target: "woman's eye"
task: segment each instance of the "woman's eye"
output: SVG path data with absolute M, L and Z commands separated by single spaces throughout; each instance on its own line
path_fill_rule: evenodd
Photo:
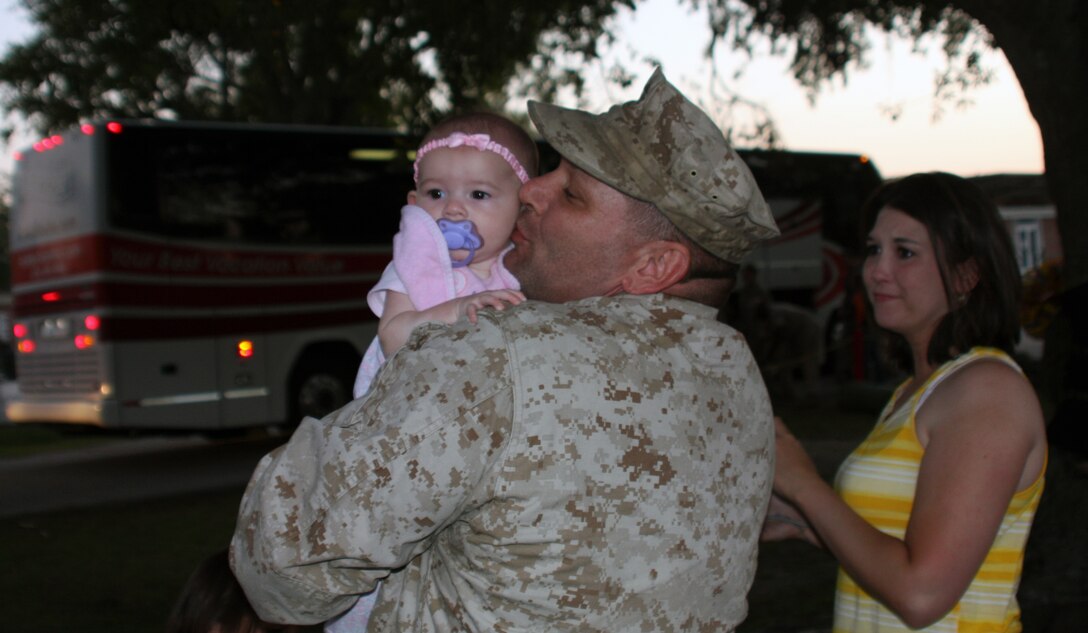
M 880 253 L 880 249 L 879 245 L 875 244 L 866 244 L 864 251 L 866 257 L 870 257 L 878 255 Z
M 909 259 L 914 256 L 914 252 L 909 249 L 900 247 L 898 250 L 898 254 L 901 259 Z

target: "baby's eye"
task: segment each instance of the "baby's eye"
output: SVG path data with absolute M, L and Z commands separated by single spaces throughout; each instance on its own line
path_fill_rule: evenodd
M 430 189 L 426 191 L 427 197 L 436 200 L 442 199 L 445 195 L 443 191 L 439 189 Z
M 485 200 L 491 197 L 490 193 L 480 190 L 474 190 L 471 194 L 472 199 L 477 200 Z

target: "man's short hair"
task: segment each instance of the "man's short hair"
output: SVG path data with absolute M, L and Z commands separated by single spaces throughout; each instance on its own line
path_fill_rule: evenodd
M 725 260 L 710 252 L 687 236 L 666 217 L 654 204 L 625 195 L 628 205 L 632 230 L 640 237 L 647 240 L 662 240 L 680 243 L 688 249 L 691 257 L 691 265 L 686 279 L 726 279 L 735 280 L 740 265 Z

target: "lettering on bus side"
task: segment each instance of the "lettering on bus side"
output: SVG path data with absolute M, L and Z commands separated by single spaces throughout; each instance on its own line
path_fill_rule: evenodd
M 115 267 L 127 270 L 151 270 L 156 260 L 155 253 L 150 251 L 142 251 L 127 248 L 123 246 L 114 244 L 109 250 L 111 267 Z
M 199 272 L 202 266 L 203 257 L 198 253 L 182 254 L 176 251 L 162 251 L 159 255 L 157 267 L 159 271 L 177 273 L 194 273 Z
M 306 275 L 330 275 L 343 274 L 345 271 L 345 261 L 341 258 L 309 258 L 295 261 L 296 273 Z

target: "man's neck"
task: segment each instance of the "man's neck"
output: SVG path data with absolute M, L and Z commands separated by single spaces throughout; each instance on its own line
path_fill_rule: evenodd
M 663 291 L 664 294 L 690 300 L 717 308 L 724 306 L 735 281 L 730 279 L 708 279 L 702 278 L 689 280 L 675 284 Z

